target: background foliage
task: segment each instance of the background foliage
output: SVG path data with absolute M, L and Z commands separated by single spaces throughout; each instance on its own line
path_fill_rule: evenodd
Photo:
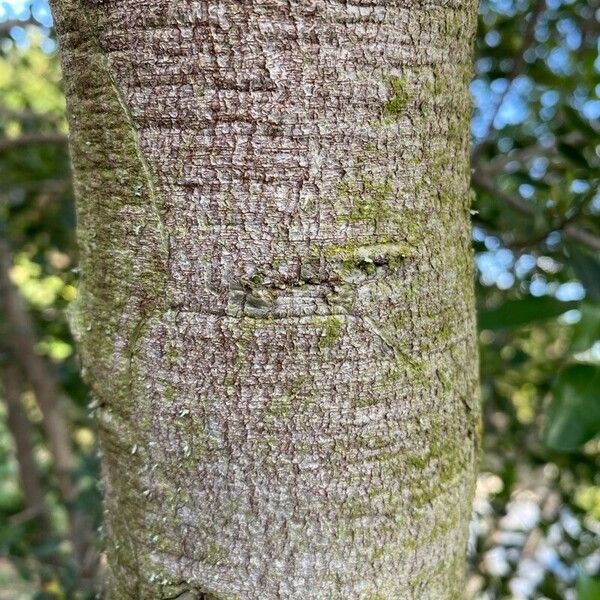
M 473 120 L 474 245 L 476 256 L 484 411 L 486 433 L 472 528 L 468 598 L 600 600 L 600 439 L 600 84 L 600 0 L 482 0 L 476 48 L 476 76 L 472 86 L 475 108 Z M 44 0 L 0 2 L 0 285 L 3 301 L 0 316 L 0 599 L 93 598 L 101 557 L 95 550 L 94 535 L 101 513 L 95 434 L 64 312 L 76 294 L 77 262 L 63 97 L 49 10 Z M 68 429 L 66 448 L 60 448 L 60 427 Z

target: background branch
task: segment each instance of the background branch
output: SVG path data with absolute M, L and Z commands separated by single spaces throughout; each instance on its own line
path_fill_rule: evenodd
M 480 170 L 475 170 L 472 174 L 472 179 L 473 183 L 494 197 L 498 199 L 519 213 L 528 217 L 534 217 L 537 211 L 533 205 L 519 197 L 498 188 L 498 187 L 492 178 Z M 566 220 L 563 225 L 559 225 L 552 230 L 560 230 L 565 238 L 578 242 L 588 247 L 593 250 L 600 251 L 600 237 L 589 231 L 582 228 L 571 220 Z
M 0 139 L 0 152 L 11 150 L 28 146 L 42 144 L 47 144 L 66 145 L 68 142 L 68 136 L 61 133 L 48 132 L 50 133 L 34 133 L 24 134 L 16 138 L 6 138 Z
M 7 360 L 0 370 L 3 390 L 3 395 L 7 408 L 8 425 L 14 441 L 16 458 L 19 466 L 19 473 L 22 486 L 25 505 L 25 513 L 28 519 L 37 517 L 40 521 L 40 532 L 47 534 L 49 530 L 48 517 L 49 513 L 39 475 L 39 470 L 34 456 L 33 435 L 33 428 L 26 414 L 21 402 L 21 376 L 15 363 L 11 360 L 12 356 L 7 356 Z
M 71 478 L 75 464 L 68 427 L 60 405 L 54 377 L 43 360 L 35 351 L 35 335 L 32 322 L 20 296 L 10 279 L 10 268 L 12 264 L 10 248 L 6 240 L 0 238 L 0 290 L 9 331 L 8 340 L 12 352 L 20 364 L 31 385 L 43 416 L 43 425 L 53 457 L 59 493 L 69 510 L 71 535 L 76 559 L 80 565 L 89 537 L 84 517 L 74 505 L 76 494 Z
M 522 72 L 526 64 L 525 59 L 525 52 L 531 45 L 534 40 L 535 30 L 539 16 L 544 10 L 546 5 L 545 0 L 535 0 L 535 4 L 530 12 L 520 48 L 518 53 L 515 57 L 511 70 L 506 77 L 507 81 L 506 87 L 498 99 L 487 124 L 486 131 L 479 143 L 475 145 L 472 151 L 472 162 L 476 163 L 489 142 L 494 123 L 515 80 Z

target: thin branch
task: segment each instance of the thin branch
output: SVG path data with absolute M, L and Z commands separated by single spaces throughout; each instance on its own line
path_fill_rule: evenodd
M 9 361 L 3 367 L 1 371 L 3 394 L 7 409 L 8 425 L 15 444 L 15 454 L 19 470 L 25 504 L 24 519 L 40 518 L 40 535 L 45 538 L 49 531 L 49 524 L 48 520 L 49 512 L 34 455 L 34 448 L 32 440 L 33 429 L 21 403 L 21 378 L 17 366 L 11 361 L 9 356 Z
M 30 18 L 24 20 L 16 19 L 11 19 L 0 22 L 0 34 L 5 34 L 9 32 L 14 27 L 19 27 L 34 26 L 43 27 L 43 25 L 36 20 L 33 16 L 28 17 Z
M 21 298 L 10 279 L 10 270 L 12 262 L 10 249 L 6 241 L 0 239 L 0 285 L 6 317 L 9 327 L 9 338 L 12 343 L 14 355 L 20 363 L 32 386 L 44 417 L 44 422 L 56 465 L 59 487 L 62 496 L 68 503 L 74 499 L 74 493 L 70 480 L 70 475 L 75 463 L 70 445 L 70 437 L 66 423 L 58 402 L 56 386 L 54 379 L 42 359 L 35 351 L 35 335 L 31 321 Z
M 60 404 L 54 375 L 48 368 L 45 362 L 35 351 L 35 334 L 32 322 L 21 297 L 10 279 L 10 269 L 12 262 L 10 247 L 6 240 L 0 238 L 0 298 L 2 298 L 9 331 L 8 339 L 12 352 L 19 362 L 31 385 L 43 416 L 43 426 L 47 436 L 54 462 L 59 493 L 68 510 L 75 558 L 79 565 L 89 538 L 87 528 L 81 525 L 85 519 L 78 509 L 72 506 L 77 494 L 71 479 L 75 463 L 67 423 Z
M 596 251 L 600 251 L 600 237 L 589 231 L 582 229 L 574 224 L 568 224 L 563 230 L 564 235 L 569 239 L 580 243 Z
M 472 174 L 472 181 L 484 190 L 500 200 L 521 214 L 531 217 L 535 215 L 535 211 L 534 207 L 524 200 L 505 191 L 498 189 L 494 182 L 487 174 L 479 170 L 475 170 Z
M 21 122 L 36 123 L 46 123 L 55 125 L 64 121 L 64 115 L 49 112 L 45 113 L 42 113 L 28 109 L 19 110 L 15 110 L 4 107 L 0 107 L 0 117 L 7 119 L 13 119 Z
M 66 177 L 63 179 L 47 179 L 8 183 L 3 183 L 3 192 L 12 190 L 33 191 L 41 193 L 59 194 L 68 189 L 72 182 L 70 177 Z
M 472 181 L 482 189 L 503 202 L 521 214 L 530 217 L 534 217 L 536 213 L 535 207 L 526 201 L 517 196 L 499 189 L 488 175 L 476 169 L 472 174 Z M 563 236 L 567 239 L 578 242 L 596 251 L 600 251 L 600 237 L 589 231 L 584 229 L 570 219 L 565 221 L 554 229 L 561 231 Z
M 544 146 L 540 144 L 535 144 L 524 148 L 516 149 L 505 154 L 500 155 L 494 158 L 490 161 L 476 166 L 477 170 L 483 170 L 487 175 L 491 175 L 503 172 L 507 165 L 513 162 L 522 162 L 534 157 L 551 155 L 556 149 L 554 145 Z
M 486 131 L 481 140 L 472 150 L 472 162 L 475 163 L 480 157 L 483 151 L 489 142 L 494 123 L 515 80 L 522 72 L 525 65 L 525 53 L 534 40 L 535 33 L 535 29 L 538 20 L 546 5 L 546 0 L 536 0 L 534 5 L 529 14 L 529 18 L 523 36 L 523 41 L 518 53 L 515 57 L 511 70 L 507 76 L 507 86 L 498 99 L 486 127 Z
M 31 133 L 29 134 L 24 134 L 16 138 L 6 138 L 0 139 L 0 152 L 2 152 L 37 144 L 47 144 L 66 145 L 68 142 L 68 136 L 60 133 Z

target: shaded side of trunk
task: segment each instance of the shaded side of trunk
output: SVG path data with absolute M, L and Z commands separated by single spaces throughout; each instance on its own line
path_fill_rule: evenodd
M 344 3 L 333 0 L 108 1 L 55 0 L 54 7 L 65 73 L 78 210 L 82 279 L 74 320 L 87 379 L 97 400 L 104 459 L 107 539 L 111 598 L 197 597 L 255 599 L 462 599 L 465 546 L 474 478 L 479 416 L 469 223 L 468 90 L 476 7 L 472 0 L 417 0 Z

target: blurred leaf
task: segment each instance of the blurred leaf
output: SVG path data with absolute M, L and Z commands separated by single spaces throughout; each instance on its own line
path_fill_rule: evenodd
M 59 548 L 60 540 L 56 539 L 53 539 L 48 542 L 39 544 L 34 548 L 34 554 L 41 557 L 45 556 L 47 557 L 52 556 L 56 554 Z
M 32 600 L 57 600 L 58 596 L 54 594 L 48 593 L 45 591 L 41 591 L 36 594 Z
M 565 85 L 565 78 L 554 73 L 548 68 L 544 62 L 540 61 L 535 61 L 530 67 L 531 71 L 534 73 L 536 82 L 539 84 L 553 88 L 560 88 Z
M 597 137 L 599 133 L 588 120 L 583 118 L 579 112 L 568 105 L 564 105 L 562 108 L 563 113 L 564 113 L 568 123 L 572 129 L 577 130 L 585 134 L 588 139 L 593 139 Z
M 600 578 L 593 578 L 583 572 L 578 578 L 577 585 L 577 600 L 600 600 Z
M 480 310 L 479 315 L 479 323 L 480 329 L 489 329 L 494 330 L 521 326 L 526 324 L 560 316 L 567 311 L 577 307 L 579 302 L 563 302 L 549 296 L 535 297 L 530 296 L 525 298 L 516 300 L 508 300 L 496 308 L 489 310 Z
M 545 444 L 552 449 L 565 452 L 574 451 L 593 438 L 600 432 L 600 367 L 586 364 L 577 364 L 566 367 L 559 375 L 552 389 L 553 397 L 548 409 L 546 428 L 543 436 Z
M 558 142 L 558 149 L 560 153 L 561 153 L 575 165 L 585 169 L 589 169 L 589 162 L 579 148 L 565 142 Z
M 591 348 L 596 341 L 600 340 L 600 305 L 587 302 L 585 302 L 580 305 L 581 318 L 575 327 L 571 347 L 571 352 L 582 352 Z
M 571 263 L 575 273 L 585 288 L 588 296 L 600 302 L 600 263 L 594 255 L 588 252 L 581 250 L 574 246 L 570 246 L 569 251 L 571 258 Z

